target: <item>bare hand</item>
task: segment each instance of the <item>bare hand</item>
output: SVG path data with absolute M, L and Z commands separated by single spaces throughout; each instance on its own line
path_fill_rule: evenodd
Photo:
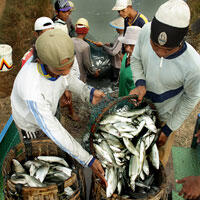
M 96 159 L 93 163 L 91 167 L 92 170 L 94 174 L 98 176 L 103 182 L 106 186 L 107 188 L 107 182 L 104 176 L 104 174 L 105 176 L 104 171 L 102 167 L 100 162 Z
M 196 133 L 195 137 L 197 137 L 197 143 L 200 143 L 200 130 Z
M 72 102 L 72 95 L 70 91 L 69 90 L 65 90 L 65 91 L 61 98 L 60 99 L 60 106 L 63 107 L 64 107 L 71 104 Z
M 96 70 L 95 73 L 95 75 L 93 76 L 98 77 L 99 76 L 100 70 Z
M 165 145 L 166 142 L 168 137 L 163 133 L 165 132 L 161 132 L 161 133 L 157 142 L 158 147 L 160 147 L 164 145 Z
M 105 98 L 105 94 L 101 91 L 99 90 L 95 90 L 94 93 L 92 101 L 92 105 L 93 103 L 94 105 L 99 103 L 104 96 Z
M 186 177 L 180 180 L 176 180 L 176 181 L 178 184 L 182 184 L 182 188 L 180 192 L 179 191 L 179 195 L 184 197 L 186 199 L 196 199 L 200 197 L 200 176 L 188 176 L 190 177 Z
M 103 43 L 101 42 L 95 42 L 94 44 L 99 47 L 102 47 L 103 45 Z
M 135 95 L 134 94 L 138 96 L 138 103 L 140 103 L 145 95 L 146 93 L 146 87 L 144 86 L 139 86 L 135 88 L 136 89 L 131 90 L 129 94 L 131 95 Z
M 106 46 L 110 46 L 110 43 L 105 43 Z

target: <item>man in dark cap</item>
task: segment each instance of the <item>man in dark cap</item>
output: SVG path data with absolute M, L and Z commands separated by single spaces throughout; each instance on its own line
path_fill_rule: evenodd
M 158 111 L 160 119 L 163 123 L 160 136 L 158 140 L 160 158 L 164 166 L 165 166 L 168 160 L 173 142 L 174 136 L 173 132 L 179 128 L 199 101 L 200 97 L 200 86 L 199 82 L 200 78 L 200 55 L 195 51 L 191 45 L 184 41 L 184 37 L 186 36 L 189 26 L 190 18 L 190 10 L 187 4 L 182 0 L 169 0 L 160 6 L 155 15 L 151 23 L 146 24 L 142 29 L 137 43 L 131 58 L 131 67 L 136 88 L 129 93 L 138 95 L 138 100 L 141 101 L 146 94 L 147 98 L 151 99 Z

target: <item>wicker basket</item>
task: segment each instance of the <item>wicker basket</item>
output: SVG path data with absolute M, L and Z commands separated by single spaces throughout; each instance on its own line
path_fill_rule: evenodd
M 57 200 L 66 199 L 64 192 L 64 188 L 71 186 L 75 192 L 69 199 L 72 200 L 76 200 L 85 199 L 85 182 L 80 164 L 67 154 L 57 147 L 55 143 L 47 138 L 43 140 L 33 140 L 27 144 L 21 143 L 9 151 L 3 163 L 2 173 L 4 180 L 4 191 L 5 199 L 9 199 L 14 200 L 14 199 L 33 200 Z M 40 188 L 30 187 L 24 187 L 26 186 L 18 187 L 21 185 L 16 185 L 12 183 L 9 179 L 9 177 L 12 173 L 12 159 L 16 159 L 20 162 L 25 162 L 23 161 L 30 160 L 40 155 L 45 156 L 58 156 L 64 158 L 68 163 L 70 167 L 74 166 L 76 168 L 72 174 L 72 176 L 65 181 L 58 185 L 54 184 L 49 186 Z
M 101 121 L 103 117 L 110 113 L 114 110 L 114 107 L 118 107 L 120 104 L 129 106 L 136 107 L 135 103 L 137 102 L 137 96 L 135 95 L 129 95 L 131 96 L 127 96 L 120 98 L 116 99 L 113 101 L 108 103 L 106 107 L 103 108 L 101 112 L 97 117 L 95 121 L 91 127 L 90 133 L 90 150 L 95 157 L 95 153 L 93 143 L 93 136 L 94 134 L 97 130 L 99 126 L 99 122 Z M 117 194 L 113 194 L 111 198 L 106 198 L 106 193 L 105 186 L 102 186 L 99 179 L 93 174 L 92 181 L 92 190 L 90 194 L 91 198 L 89 199 L 100 200 L 106 200 L 104 199 L 111 200 L 127 200 L 127 198 L 123 198 Z M 148 199 L 152 200 L 167 199 L 167 181 L 165 172 L 164 168 L 160 162 L 161 167 L 158 172 L 158 180 L 157 180 L 159 187 L 159 192 L 155 195 L 154 196 L 150 195 L 144 198 L 137 198 L 137 200 L 141 200 Z M 154 105 L 149 101 L 150 100 L 144 99 L 142 105 L 141 103 L 140 107 L 144 107 L 148 104 L 154 111 L 155 109 Z M 157 119 L 156 126 L 160 128 L 160 123 L 158 114 L 159 113 L 155 112 Z M 128 200 L 132 200 L 133 198 L 132 199 L 128 199 Z M 158 138 L 158 134 L 156 138 Z

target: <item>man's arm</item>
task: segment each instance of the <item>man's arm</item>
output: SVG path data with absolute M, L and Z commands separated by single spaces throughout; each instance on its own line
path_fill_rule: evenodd
M 118 54 L 121 50 L 122 46 L 121 42 L 118 41 L 120 40 L 115 40 L 114 45 L 112 47 L 105 45 L 103 45 L 103 48 L 109 55 L 114 56 Z
M 83 149 L 81 145 L 76 141 L 60 123 L 50 110 L 50 105 L 44 100 L 45 101 L 36 102 L 30 100 L 26 101 L 28 107 L 34 116 L 36 121 L 38 125 L 45 134 L 53 141 L 64 151 L 66 152 L 84 166 L 89 166 L 93 158 L 93 156 Z

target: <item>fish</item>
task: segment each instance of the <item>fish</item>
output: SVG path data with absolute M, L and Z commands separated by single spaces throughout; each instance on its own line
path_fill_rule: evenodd
M 115 136 L 119 138 L 121 138 L 121 134 L 118 130 L 114 128 L 112 124 L 106 124 L 106 125 L 99 128 L 100 130 Z
M 50 167 L 49 164 L 44 164 L 46 165 L 41 166 L 36 172 L 35 178 L 39 180 L 40 180 L 41 184 L 43 182 L 48 172 Z
M 130 124 L 129 124 L 125 122 L 120 122 L 113 124 L 114 128 L 118 130 L 120 133 L 127 132 L 133 132 L 137 130 L 135 127 Z
M 151 116 L 145 115 L 141 115 L 143 116 L 139 116 L 141 117 L 138 119 L 146 121 L 145 122 L 145 127 L 151 131 L 151 132 L 156 133 L 157 133 L 158 130 L 157 129 L 154 122 L 150 117 Z
M 25 177 L 26 181 L 30 188 L 31 187 L 46 187 L 46 184 L 41 183 L 39 180 L 32 176 L 30 176 L 26 174 L 20 174 L 23 175 Z
M 134 155 L 139 156 L 139 153 L 138 152 L 130 140 L 126 138 L 123 138 L 123 141 L 128 150 Z
M 71 187 L 68 187 L 64 188 L 64 191 L 67 196 L 71 197 L 74 193 L 73 189 Z
M 108 115 L 105 119 L 100 122 L 100 125 L 113 124 L 119 122 L 127 122 L 131 123 L 132 121 L 132 119 L 130 118 L 123 117 L 115 114 L 113 115 Z
M 112 164 L 112 159 L 104 149 L 103 151 L 103 148 L 96 144 L 93 144 L 96 152 L 98 155 L 99 156 L 100 156 L 102 160 L 106 160 L 109 164 Z
M 152 148 L 149 156 L 153 166 L 158 170 L 159 168 L 159 154 L 158 149 L 156 144 L 154 144 Z
M 53 166 L 52 169 L 60 171 L 64 173 L 69 177 L 71 177 L 72 173 L 72 169 L 66 167 L 60 166 Z
M 117 179 L 118 181 L 117 174 L 117 170 L 113 167 L 112 167 L 108 170 L 107 181 L 108 185 L 106 189 L 106 196 L 107 198 L 111 197 L 115 190 L 117 186 L 117 182 L 118 184 Z
M 17 184 L 23 184 L 23 185 L 27 184 L 27 182 L 24 176 L 15 174 L 13 174 L 10 179 L 12 183 Z
M 62 158 L 55 156 L 38 156 L 37 158 L 40 160 L 45 161 L 51 163 L 59 163 L 67 167 L 69 167 L 68 163 Z
M 12 159 L 14 166 L 14 171 L 17 173 L 24 173 L 25 171 L 25 170 L 18 160 L 14 159 Z
M 143 164 L 143 168 L 142 168 L 145 174 L 148 176 L 150 171 L 149 170 L 149 165 L 147 160 L 145 156 Z

